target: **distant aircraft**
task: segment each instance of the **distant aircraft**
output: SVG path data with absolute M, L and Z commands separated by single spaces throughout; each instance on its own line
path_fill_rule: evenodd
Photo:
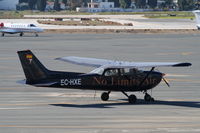
M 109 99 L 109 95 L 112 91 L 116 91 L 121 92 L 128 97 L 129 103 L 136 103 L 137 99 L 136 95 L 128 95 L 127 92 L 134 92 L 139 91 L 145 93 L 144 100 L 148 102 L 150 101 L 154 101 L 154 98 L 149 95 L 147 91 L 157 86 L 161 82 L 162 78 L 169 87 L 169 84 L 165 78 L 163 73 L 156 71 L 154 71 L 155 67 L 182 67 L 191 66 L 191 63 L 166 62 L 128 62 L 99 59 L 92 58 L 74 57 L 75 56 L 58 58 L 56 59 L 59 60 L 68 62 L 80 65 L 96 67 L 97 68 L 89 73 L 68 72 L 54 71 L 49 70 L 43 66 L 30 50 L 25 50 L 23 51 L 18 51 L 18 55 L 20 59 L 23 70 L 25 74 L 26 80 L 26 84 L 32 85 L 38 87 L 45 87 L 66 88 L 70 88 L 88 90 L 100 90 L 107 91 L 102 93 L 101 98 L 103 101 L 107 101 Z M 151 68 L 150 71 L 142 71 L 137 68 L 145 68 Z
M 200 10 L 196 10 L 192 12 L 194 13 L 196 20 L 196 25 L 198 30 L 200 30 Z
M 23 36 L 25 32 L 26 33 L 35 33 L 35 36 L 39 36 L 38 35 L 37 33 L 39 32 L 43 32 L 43 29 L 34 25 L 35 24 L 28 24 L 12 23 L 0 23 L 0 31 L 2 34 L 3 37 L 5 34 L 13 34 L 20 33 L 20 36 Z

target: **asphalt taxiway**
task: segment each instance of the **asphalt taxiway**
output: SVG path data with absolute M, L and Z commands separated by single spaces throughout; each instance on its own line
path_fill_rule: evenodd
M 200 70 L 199 72 L 200 64 L 199 60 L 200 58 L 200 34 L 161 34 L 90 34 L 41 34 L 40 37 L 34 37 L 30 34 L 25 34 L 24 38 L 17 35 L 8 35 L 0 38 L 0 128 L 0 132 L 5 133 L 9 133 L 13 132 L 18 133 L 41 133 L 45 132 L 52 133 L 64 133 L 68 132 L 72 133 L 98 133 L 102 132 L 109 133 L 119 133 L 123 132 L 127 133 L 138 132 L 145 133 L 149 132 L 164 133 L 174 132 L 183 133 L 193 132 L 196 133 L 200 132 Z M 163 83 L 153 89 L 152 95 L 157 101 L 150 103 L 143 102 L 143 93 L 135 93 L 139 99 L 136 105 L 128 104 L 125 96 L 118 92 L 112 92 L 110 96 L 110 101 L 104 102 L 100 100 L 101 91 L 88 91 L 68 89 L 44 88 L 39 88 L 20 84 L 18 81 L 25 79 L 16 51 L 25 49 L 30 49 L 40 60 L 45 66 L 52 70 L 88 72 L 94 68 L 78 66 L 55 60 L 55 58 L 65 56 L 77 56 L 101 58 L 128 61 L 153 61 L 174 62 L 178 61 L 191 62 L 194 66 L 186 68 L 159 68 L 159 71 L 167 73 L 166 77 L 170 82 L 171 87 L 169 88 Z

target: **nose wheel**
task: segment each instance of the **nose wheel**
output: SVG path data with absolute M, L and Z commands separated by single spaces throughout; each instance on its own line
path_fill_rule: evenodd
M 124 95 L 128 97 L 128 99 L 129 103 L 133 104 L 136 103 L 137 99 L 138 98 L 134 95 L 133 94 L 129 96 L 126 92 L 122 91 L 121 91 Z
M 155 101 L 153 97 L 152 97 L 147 93 L 145 93 L 144 100 L 148 102 L 154 102 Z

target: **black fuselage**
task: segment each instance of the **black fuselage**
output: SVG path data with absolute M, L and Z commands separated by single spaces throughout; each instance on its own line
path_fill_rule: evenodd
M 27 82 L 27 84 L 28 84 L 40 87 L 46 87 L 67 88 L 84 89 L 91 90 L 98 90 L 119 91 L 142 91 L 146 90 L 151 89 L 160 83 L 160 82 L 162 78 L 162 73 L 156 72 L 153 71 L 146 79 L 142 84 L 143 85 L 140 85 L 143 80 L 149 71 L 143 71 L 145 72 L 135 75 L 123 75 L 107 76 L 96 74 L 85 74 L 81 73 L 63 72 L 50 72 L 48 78 L 31 83 Z

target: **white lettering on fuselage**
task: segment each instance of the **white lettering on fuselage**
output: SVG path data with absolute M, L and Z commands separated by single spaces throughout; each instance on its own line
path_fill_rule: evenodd
M 81 85 L 81 79 L 61 79 L 61 86 L 75 85 Z

